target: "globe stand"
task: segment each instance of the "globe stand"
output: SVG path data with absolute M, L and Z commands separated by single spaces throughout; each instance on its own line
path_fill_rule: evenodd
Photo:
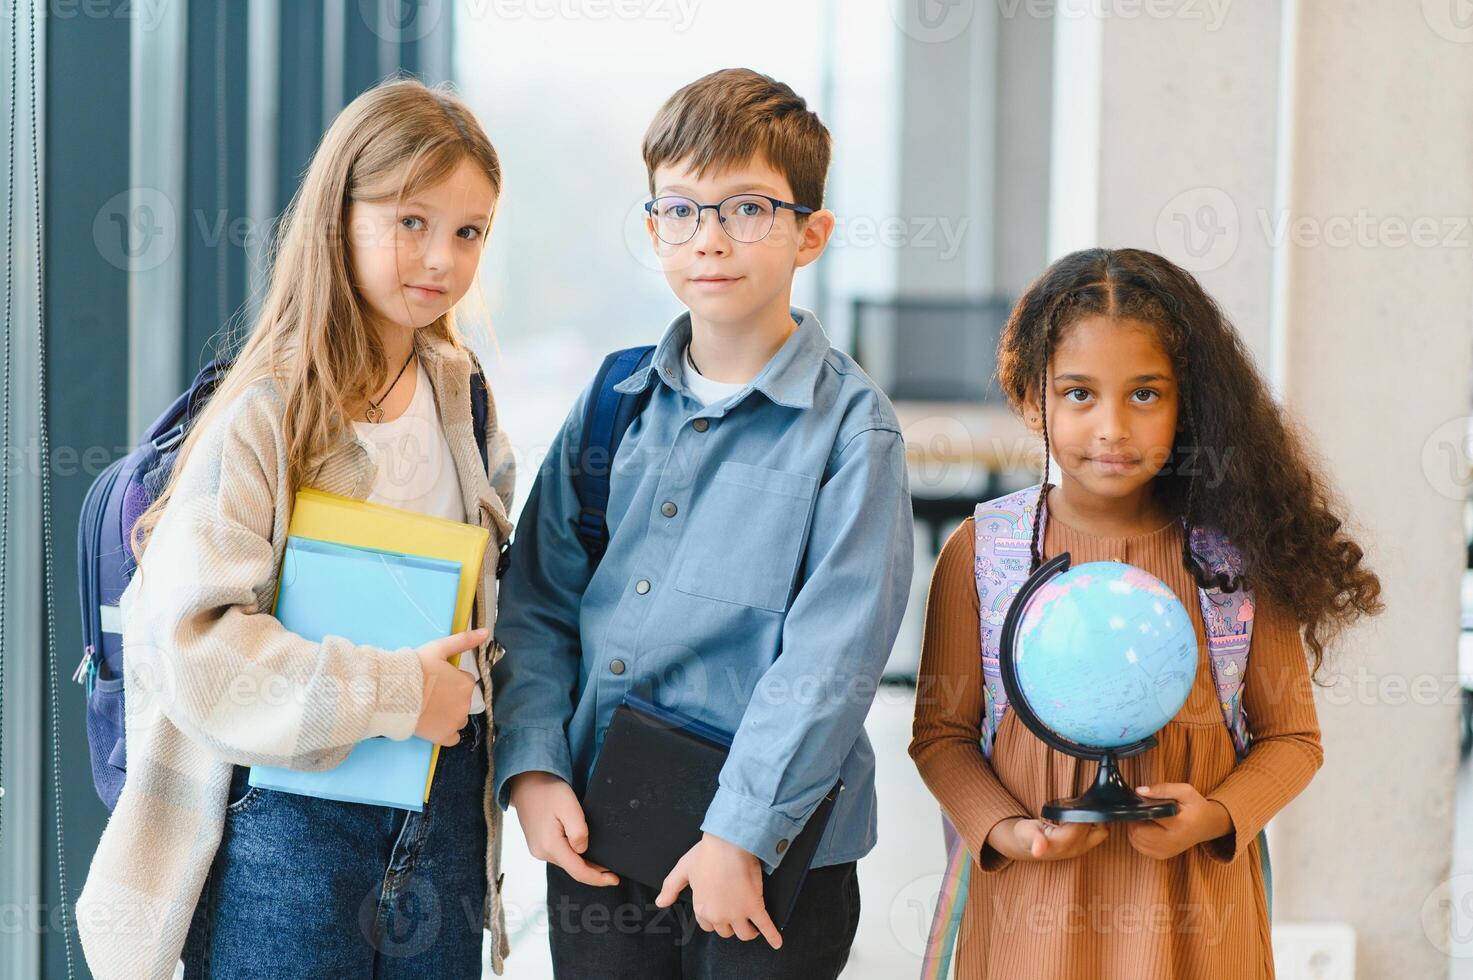
M 1086 792 L 1071 798 L 1052 800 L 1041 808 L 1042 816 L 1055 822 L 1097 823 L 1164 818 L 1177 814 L 1178 807 L 1175 801 L 1148 799 L 1139 795 L 1125 783 L 1116 764 L 1116 758 L 1113 752 L 1106 751 L 1101 755 L 1095 783 Z
M 1044 723 L 1029 704 L 1018 680 L 1015 659 L 1016 635 L 1027 604 L 1049 580 L 1068 570 L 1072 558 L 1067 551 L 1042 564 L 1024 583 L 1011 603 L 1004 620 L 999 649 L 1000 673 L 1010 706 L 1029 730 L 1049 747 L 1074 757 L 1099 762 L 1095 782 L 1087 791 L 1075 797 L 1053 800 L 1043 806 L 1041 812 L 1044 818 L 1061 823 L 1099 823 L 1157 819 L 1176 815 L 1178 807 L 1176 801 L 1142 797 L 1126 784 L 1117 767 L 1117 760 L 1140 754 L 1158 743 L 1153 735 L 1122 747 L 1100 748 L 1085 745 L 1059 735 Z

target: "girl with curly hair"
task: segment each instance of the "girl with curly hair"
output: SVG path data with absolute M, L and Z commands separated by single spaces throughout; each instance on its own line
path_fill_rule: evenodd
M 911 755 L 970 859 L 955 955 L 957 980 L 1082 977 L 1272 977 L 1264 825 L 1303 790 L 1323 760 L 1310 680 L 1323 666 L 1327 646 L 1357 618 L 1381 612 L 1380 584 L 1337 515 L 1343 513 L 1300 434 L 1274 400 L 1238 334 L 1193 276 L 1160 256 L 1136 249 L 1090 249 L 1063 256 L 1030 285 L 1013 310 L 1000 341 L 997 378 L 1009 402 L 1044 443 L 1044 481 L 1020 494 L 1033 516 L 1026 569 L 1066 551 L 1075 563 L 1116 559 L 1142 568 L 1169 584 L 1193 620 L 1199 642 L 1199 668 L 1186 703 L 1145 752 L 1119 761 L 1123 777 L 1143 795 L 1176 800 L 1178 813 L 1165 819 L 1106 824 L 1054 823 L 1040 818 L 1043 803 L 1088 789 L 1096 766 L 1045 746 L 1009 711 L 989 730 L 982 658 L 996 655 L 996 615 L 981 616 L 980 587 L 994 557 L 979 553 L 976 519 L 966 520 L 943 548 L 930 586 Z M 1254 621 L 1240 701 L 1248 735 L 1242 752 L 1225 723 L 1209 655 L 1198 589 L 1251 590 L 1237 617 Z M 1229 575 L 1193 547 L 1205 531 L 1231 544 L 1240 558 Z M 1050 454 L 1057 463 L 1058 486 L 1048 482 Z

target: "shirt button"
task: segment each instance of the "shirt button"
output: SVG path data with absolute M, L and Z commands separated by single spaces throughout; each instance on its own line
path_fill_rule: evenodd
M 696 418 L 692 424 L 694 429 L 698 432 L 704 432 L 708 430 L 709 426 L 709 420 L 705 418 Z
M 641 595 L 647 594 L 651 588 L 649 580 L 639 580 L 636 585 L 636 592 Z
M 672 518 L 678 514 L 678 506 L 673 502 L 667 501 L 661 505 L 661 513 L 668 518 Z
M 620 675 L 624 673 L 625 669 L 625 663 L 620 659 L 613 659 L 610 664 L 610 669 L 613 674 Z
M 784 838 L 779 841 L 776 846 L 776 852 L 780 854 L 784 853 L 788 846 L 788 839 Z

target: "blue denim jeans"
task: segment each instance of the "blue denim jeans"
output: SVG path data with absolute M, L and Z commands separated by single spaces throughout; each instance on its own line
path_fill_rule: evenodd
M 191 924 L 183 955 L 186 980 L 269 978 L 479 978 L 482 974 L 482 910 L 485 897 L 487 829 L 481 801 L 487 770 L 486 715 L 472 715 L 456 746 L 441 748 L 430 797 L 422 812 L 321 799 L 248 786 L 248 768 L 235 767 L 222 837 Z
M 700 930 L 688 897 L 663 910 L 653 903 L 659 891 L 625 878 L 613 886 L 589 886 L 578 882 L 552 862 L 547 865 L 547 904 L 550 945 L 555 978 L 568 980 L 835 980 L 846 964 L 861 914 L 856 861 L 810 869 L 783 934 L 783 947 L 775 952 L 761 937 L 748 941 Z

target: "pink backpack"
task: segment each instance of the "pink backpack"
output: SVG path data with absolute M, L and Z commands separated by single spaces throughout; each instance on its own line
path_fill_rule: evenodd
M 975 511 L 975 575 L 979 598 L 984 700 L 980 748 L 990 761 L 994 738 L 1009 707 L 1000 672 L 999 646 L 1003 623 L 1008 607 L 1030 573 L 1034 510 L 1039 501 L 1039 484 L 978 505 Z M 1251 735 L 1242 704 L 1242 691 L 1251 643 L 1254 609 L 1252 590 L 1245 587 L 1230 594 L 1215 588 L 1198 588 L 1208 643 L 1209 659 L 1222 713 L 1240 761 L 1251 749 Z M 972 861 L 952 823 L 943 816 L 943 829 L 948 851 L 948 861 L 927 944 L 922 980 L 941 980 L 948 972 L 966 896 Z M 1210 527 L 1192 528 L 1192 549 L 1212 574 L 1221 573 L 1231 578 L 1242 572 L 1241 554 L 1221 533 Z M 1266 838 L 1261 831 L 1257 842 L 1266 886 L 1271 886 Z M 1046 530 L 1047 505 L 1038 516 L 1040 543 Z

